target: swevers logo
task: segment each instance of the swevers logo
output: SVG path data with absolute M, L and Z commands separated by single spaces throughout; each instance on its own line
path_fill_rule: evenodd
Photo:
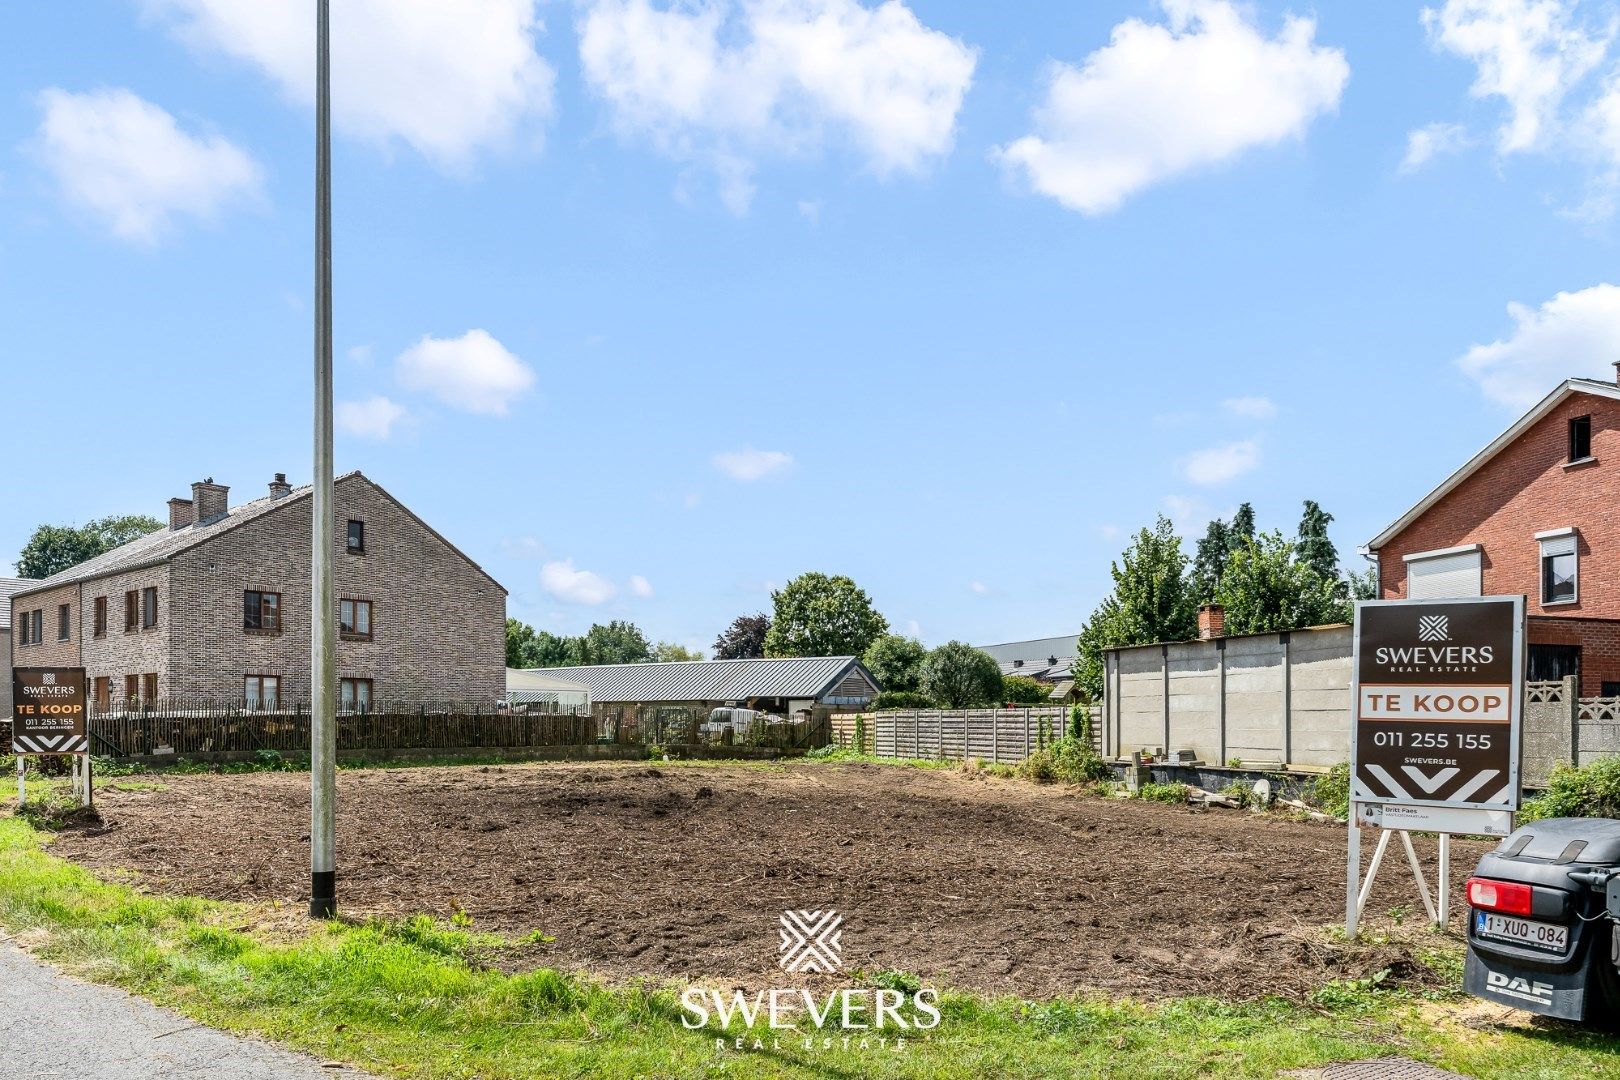
M 690 987 L 681 994 L 683 1028 L 716 1031 L 716 1049 L 781 1050 L 784 1033 L 807 1051 L 826 1049 L 904 1051 L 906 1037 L 936 1029 L 942 1020 L 933 988 L 847 987 L 827 990 L 778 986 L 751 992 Z M 827 975 L 841 971 L 843 918 L 836 910 L 788 910 L 779 917 L 779 967 L 785 972 Z
M 1449 617 L 1445 615 L 1420 615 L 1418 621 L 1418 637 L 1420 641 L 1429 642 L 1442 642 L 1450 640 L 1449 627 Z
M 834 909 L 823 911 L 786 911 L 780 917 L 780 954 L 779 965 L 784 971 L 830 974 L 841 970 L 841 928 L 843 920 Z

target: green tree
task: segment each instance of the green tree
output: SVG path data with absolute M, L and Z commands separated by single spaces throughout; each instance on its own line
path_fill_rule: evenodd
M 745 659 L 762 658 L 765 654 L 765 639 L 771 624 L 770 618 L 763 613 L 738 616 L 717 638 L 713 646 L 714 659 Z
M 705 658 L 701 650 L 691 649 L 673 642 L 658 642 L 652 648 L 652 661 L 657 662 L 678 662 L 701 661 Z
M 580 664 L 620 664 L 648 662 L 652 659 L 652 646 L 643 632 L 630 621 L 615 620 L 606 625 L 593 624 L 583 638 Z
M 1228 634 L 1276 632 L 1348 620 L 1350 611 L 1338 578 L 1323 578 L 1311 565 L 1297 557 L 1295 545 L 1273 530 L 1241 545 L 1231 557 L 1216 601 L 1225 608 L 1225 629 Z
M 1244 502 L 1238 508 L 1228 528 L 1229 536 L 1228 544 L 1229 550 L 1236 550 L 1244 540 L 1253 540 L 1256 535 L 1256 518 L 1252 504 Z
M 140 514 L 94 520 L 80 527 L 41 525 L 36 529 L 20 552 L 16 565 L 18 576 L 30 579 L 43 579 L 69 569 L 137 538 L 164 527 L 162 522 Z
M 1161 515 L 1152 529 L 1142 528 L 1119 561 L 1111 565 L 1114 591 L 1102 601 L 1082 629 L 1078 642 L 1080 657 L 1074 672 L 1082 694 L 1092 701 L 1101 697 L 1103 686 L 1103 649 L 1112 646 L 1188 640 L 1196 635 L 1198 597 L 1187 574 L 1187 560 L 1171 522 Z
M 930 651 L 921 668 L 921 691 L 944 708 L 968 708 L 994 704 L 999 701 L 1002 689 L 1002 680 L 998 664 L 989 654 L 958 641 L 951 641 Z
M 1347 583 L 1351 600 L 1366 600 L 1379 599 L 1379 591 L 1378 570 L 1376 566 L 1368 566 L 1363 572 L 1352 572 L 1347 575 Z
M 878 681 L 884 691 L 897 692 L 914 692 L 918 690 L 922 665 L 927 654 L 926 648 L 916 639 L 894 634 L 885 634 L 872 642 L 863 655 L 863 663 Z
M 534 641 L 535 633 L 533 627 L 509 616 L 506 620 L 506 667 L 511 668 L 526 668 L 536 666 L 532 661 L 530 653 Z
M 1335 518 L 1323 510 L 1316 501 L 1306 499 L 1303 505 L 1303 514 L 1298 528 L 1296 544 L 1296 558 L 1308 565 L 1323 579 L 1337 582 L 1340 576 L 1338 552 L 1328 535 L 1328 526 Z
M 1191 574 L 1196 596 L 1200 604 L 1212 601 L 1219 587 L 1220 579 L 1230 555 L 1231 535 L 1227 523 L 1218 518 L 1209 522 L 1204 537 L 1197 542 L 1195 557 L 1192 564 Z
M 1028 676 L 1011 675 L 1002 677 L 1000 700 L 1005 703 L 1032 705 L 1049 703 L 1052 687 Z
M 847 576 L 829 576 L 815 571 L 798 576 L 772 595 L 774 610 L 770 627 L 765 637 L 765 655 L 770 657 L 863 655 L 872 642 L 888 631 L 888 622 L 875 609 L 868 595 Z

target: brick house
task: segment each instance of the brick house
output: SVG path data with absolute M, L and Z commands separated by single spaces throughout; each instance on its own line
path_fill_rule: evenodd
M 1578 675 L 1582 695 L 1620 695 L 1620 384 L 1575 378 L 1567 380 L 1368 544 L 1365 550 L 1377 559 L 1380 595 L 1387 599 L 1472 595 L 1526 595 L 1529 678 L 1546 680 Z
M 203 700 L 277 707 L 310 700 L 311 487 L 293 489 L 279 473 L 265 496 L 230 508 L 227 487 L 208 480 L 192 485 L 192 498 L 169 500 L 169 526 L 16 592 L 10 600 L 16 666 L 83 666 L 96 703 Z M 340 598 L 337 658 L 342 704 L 457 702 L 489 705 L 505 695 L 505 590 L 481 568 L 370 479 L 355 471 L 335 480 L 335 591 Z

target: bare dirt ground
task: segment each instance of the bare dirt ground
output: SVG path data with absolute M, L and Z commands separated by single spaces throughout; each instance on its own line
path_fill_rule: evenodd
M 797 763 L 773 768 L 606 764 L 393 769 L 339 772 L 339 898 L 347 916 L 469 913 L 479 928 L 515 937 L 540 929 L 555 941 L 503 952 L 503 967 L 557 966 L 613 977 L 686 977 L 750 987 L 776 971 L 778 915 L 785 909 L 835 908 L 847 917 L 843 941 L 845 969 L 904 970 L 950 986 L 1033 996 L 1088 990 L 1137 996 L 1302 994 L 1332 978 L 1359 977 L 1389 966 L 1397 980 L 1423 978 L 1405 945 L 1345 949 L 1320 931 L 1343 917 L 1345 832 L 1338 828 L 1086 795 L 1071 789 L 964 774 L 873 765 Z M 162 777 L 163 790 L 109 791 L 97 797 L 105 827 L 65 831 L 51 849 L 103 873 L 130 872 L 149 890 L 242 901 L 308 902 L 308 774 Z M 1406 938 L 1423 923 L 1422 907 L 1404 863 L 1393 852 L 1369 906 L 1371 929 L 1388 929 L 1390 909 L 1406 908 Z M 1460 883 L 1486 844 L 1454 844 L 1454 880 Z

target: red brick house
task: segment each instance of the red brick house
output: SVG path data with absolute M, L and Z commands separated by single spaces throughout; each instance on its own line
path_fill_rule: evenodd
M 1578 675 L 1582 694 L 1620 695 L 1620 384 L 1575 378 L 1567 380 L 1368 544 L 1365 551 L 1377 559 L 1381 597 L 1388 599 L 1470 595 L 1525 595 L 1528 599 L 1529 678 L 1546 680 Z

